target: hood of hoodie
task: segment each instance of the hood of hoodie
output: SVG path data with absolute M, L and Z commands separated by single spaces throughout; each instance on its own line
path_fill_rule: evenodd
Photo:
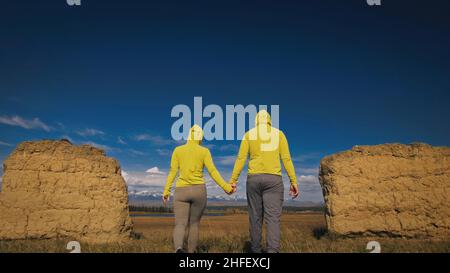
M 187 143 L 192 143 L 201 144 L 203 137 L 203 131 L 201 127 L 195 124 L 196 125 L 193 125 L 189 131 L 189 135 L 187 141 Z
M 255 124 L 256 126 L 261 125 L 267 125 L 271 126 L 271 117 L 269 113 L 265 110 L 262 110 L 258 112 L 255 118 Z

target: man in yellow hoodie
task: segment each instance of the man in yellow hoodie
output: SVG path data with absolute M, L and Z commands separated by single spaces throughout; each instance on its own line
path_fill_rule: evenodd
M 213 179 L 226 193 L 231 194 L 236 190 L 229 184 L 225 181 L 217 170 L 215 166 L 209 149 L 200 145 L 203 137 L 203 131 L 198 125 L 194 125 L 190 130 L 187 143 L 176 147 L 172 155 L 170 166 L 170 170 L 167 178 L 163 196 L 164 203 L 169 202 L 170 191 L 176 176 L 179 173 L 174 196 L 175 225 L 173 236 L 175 249 L 176 252 L 184 252 L 183 248 L 185 233 L 188 226 L 188 252 L 195 252 L 196 250 L 199 233 L 199 223 L 203 214 L 207 201 L 207 196 L 205 182 L 203 176 L 204 166 L 206 168 Z
M 259 253 L 262 251 L 261 244 L 263 220 L 266 224 L 267 252 L 272 253 L 279 252 L 280 246 L 280 221 L 284 196 L 284 188 L 281 173 L 281 169 L 280 158 L 290 179 L 290 195 L 295 199 L 299 194 L 298 185 L 295 171 L 290 154 L 287 140 L 283 132 L 271 126 L 271 119 L 268 111 L 262 110 L 256 116 L 255 127 L 247 132 L 242 139 L 239 151 L 232 174 L 231 183 L 235 188 L 239 177 L 249 155 L 247 186 L 247 197 L 250 227 L 251 247 L 252 252 Z

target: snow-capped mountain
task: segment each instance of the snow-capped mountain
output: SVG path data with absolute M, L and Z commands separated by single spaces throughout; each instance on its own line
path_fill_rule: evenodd
M 149 205 L 156 205 L 161 203 L 162 197 L 162 192 L 155 190 L 130 190 L 129 193 L 129 200 L 130 204 Z M 221 205 L 230 205 L 234 206 L 236 205 L 243 206 L 247 206 L 247 201 L 244 195 L 235 194 L 230 196 L 226 195 L 212 195 L 208 196 L 208 204 Z M 323 203 L 319 202 L 301 201 L 286 199 L 284 203 L 285 206 L 315 207 L 323 206 Z

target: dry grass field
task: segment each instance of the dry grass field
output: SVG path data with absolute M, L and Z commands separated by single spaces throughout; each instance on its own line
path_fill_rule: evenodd
M 320 252 L 369 252 L 365 249 L 368 241 L 375 240 L 381 243 L 381 252 L 450 252 L 450 240 L 442 241 L 390 238 L 337 238 L 326 234 L 324 216 L 320 213 L 290 213 L 282 216 L 282 252 Z M 247 214 L 233 214 L 222 216 L 207 216 L 202 219 L 199 248 L 199 252 L 245 252 L 248 248 L 248 225 Z M 172 252 L 172 239 L 173 217 L 134 217 L 133 220 L 136 233 L 141 237 L 124 244 L 113 244 L 95 245 L 81 244 L 82 252 Z M 0 241 L 0 252 L 67 252 L 66 245 L 69 240 L 55 240 L 34 240 Z

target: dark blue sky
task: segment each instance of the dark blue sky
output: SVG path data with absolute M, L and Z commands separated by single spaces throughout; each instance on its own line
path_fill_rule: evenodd
M 313 175 L 321 156 L 350 148 L 357 144 L 376 144 L 388 142 L 425 142 L 435 145 L 450 145 L 450 5 L 449 1 L 382 1 L 382 7 L 369 7 L 364 0 L 338 1 L 327 0 L 291 1 L 169 1 L 82 0 L 81 7 L 69 7 L 64 0 L 42 1 L 17 1 L 0 1 L 0 160 L 4 159 L 20 141 L 34 139 L 68 137 L 76 143 L 89 143 L 105 146 L 108 154 L 118 158 L 126 171 L 137 176 L 148 168 L 156 166 L 163 172 L 167 171 L 170 150 L 175 146 L 169 139 L 171 124 L 170 110 L 177 104 L 193 105 L 193 96 L 203 96 L 203 104 L 217 104 L 225 108 L 225 104 L 280 104 L 280 124 L 289 141 L 299 175 Z M 208 143 L 219 168 L 227 180 L 238 142 L 214 141 Z M 310 182 L 311 197 L 316 199 L 318 188 L 316 182 Z

